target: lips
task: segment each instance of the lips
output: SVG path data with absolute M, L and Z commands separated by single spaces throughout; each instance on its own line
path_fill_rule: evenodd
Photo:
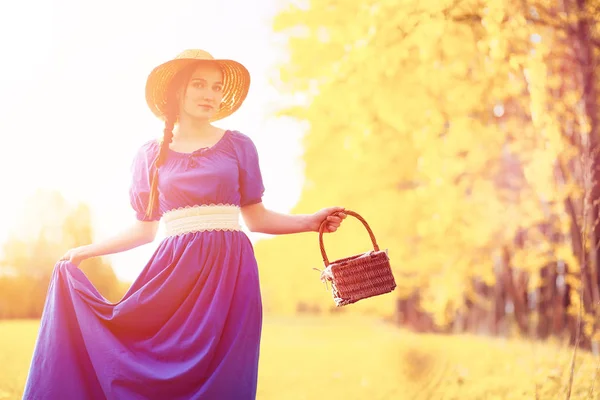
M 213 109 L 213 107 L 209 105 L 201 104 L 198 105 L 198 106 L 205 109 Z

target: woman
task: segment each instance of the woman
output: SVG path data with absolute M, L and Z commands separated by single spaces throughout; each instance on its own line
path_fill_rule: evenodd
M 226 117 L 238 109 L 248 93 L 250 78 L 245 66 L 230 60 L 217 60 L 202 50 L 189 50 L 152 70 L 146 82 L 146 99 L 153 113 L 166 122 L 162 141 L 150 141 L 141 146 L 134 159 L 130 199 L 138 220 L 131 228 L 111 239 L 70 250 L 58 261 L 52 277 L 24 395 L 26 399 L 254 399 L 256 394 L 262 309 L 257 266 L 251 243 L 239 226 L 240 213 L 250 230 L 271 234 L 318 231 L 322 221 L 327 221 L 327 232 L 336 231 L 345 216 L 341 207 L 325 208 L 311 215 L 286 215 L 267 210 L 261 202 L 264 190 L 256 149 L 250 138 L 240 132 L 217 129 L 210 122 Z M 77 267 L 83 259 L 127 250 L 154 241 L 159 221 L 164 220 L 166 236 L 122 300 L 114 305 L 106 301 Z

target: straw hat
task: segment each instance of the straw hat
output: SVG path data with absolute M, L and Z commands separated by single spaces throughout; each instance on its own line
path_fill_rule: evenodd
M 146 86 L 146 101 L 152 112 L 161 119 L 165 120 L 166 100 L 167 90 L 170 82 L 177 73 L 191 64 L 204 61 L 214 62 L 220 66 L 223 72 L 223 98 L 219 109 L 210 120 L 215 121 L 227 117 L 237 110 L 245 99 L 248 93 L 250 82 L 250 75 L 247 69 L 240 63 L 232 60 L 220 59 L 215 59 L 212 55 L 205 51 L 197 49 L 192 49 L 184 51 L 171 60 L 160 65 L 153 69 L 147 79 Z

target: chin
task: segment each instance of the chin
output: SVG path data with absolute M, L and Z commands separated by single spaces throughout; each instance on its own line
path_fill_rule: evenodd
M 203 121 L 205 120 L 209 120 L 215 115 L 215 111 L 211 110 L 210 112 L 200 112 L 188 113 L 189 116 L 195 120 Z
M 192 116 L 194 119 L 199 120 L 209 120 L 213 117 L 214 113 L 209 113 L 211 114 L 206 113 L 204 114 L 197 114 Z

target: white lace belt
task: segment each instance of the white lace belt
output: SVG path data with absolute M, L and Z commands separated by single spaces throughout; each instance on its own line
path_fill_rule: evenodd
M 239 223 L 240 211 L 239 207 L 234 205 L 200 205 L 196 206 L 176 209 L 163 213 L 162 219 L 165 224 L 165 236 L 175 236 L 193 232 L 221 230 L 222 231 L 240 231 L 241 227 Z

